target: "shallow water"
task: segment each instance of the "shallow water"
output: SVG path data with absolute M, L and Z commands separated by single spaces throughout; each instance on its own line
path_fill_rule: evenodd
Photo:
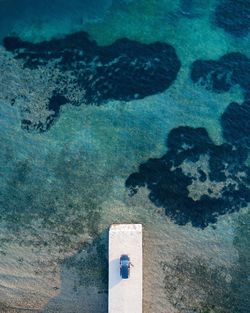
M 248 20 L 249 1 L 245 1 L 241 9 L 243 22 L 235 25 L 236 31 L 218 16 L 221 6 L 231 7 L 231 1 L 134 0 L 130 1 L 70 1 L 38 2 L 6 0 L 0 2 L 1 37 L 3 42 L 0 52 L 0 187 L 0 312 L 34 312 L 97 313 L 107 312 L 107 231 L 110 224 L 141 222 L 144 228 L 144 312 L 250 313 L 249 292 L 250 263 L 249 248 L 249 146 L 249 97 L 250 93 L 249 72 L 250 66 Z M 70 40 L 63 36 L 82 31 L 88 32 L 91 44 L 81 32 Z M 171 51 L 168 44 L 175 50 L 177 58 L 171 53 L 171 63 L 166 61 Z M 229 61 L 223 61 L 222 56 L 237 52 Z M 125 37 L 129 39 L 112 46 L 115 41 Z

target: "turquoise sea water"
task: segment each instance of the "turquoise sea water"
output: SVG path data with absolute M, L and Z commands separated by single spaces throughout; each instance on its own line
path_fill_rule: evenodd
M 249 211 L 250 77 L 250 5 L 249 1 L 156 0 L 70 1 L 30 1 L 0 0 L 0 134 L 0 312 L 24 312 L 107 313 L 107 231 L 110 224 L 141 222 L 144 227 L 144 313 L 154 312 L 161 313 L 245 313 L 250 312 L 249 294 L 250 276 L 249 234 L 250 224 Z

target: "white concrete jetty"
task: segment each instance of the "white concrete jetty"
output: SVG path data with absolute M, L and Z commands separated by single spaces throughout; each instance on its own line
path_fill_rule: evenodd
M 142 224 L 114 224 L 110 227 L 109 234 L 109 306 L 108 313 L 142 313 L 142 290 L 143 282 L 142 259 Z M 128 255 L 131 263 L 129 278 L 127 279 L 122 279 L 120 272 L 120 259 L 121 255 Z

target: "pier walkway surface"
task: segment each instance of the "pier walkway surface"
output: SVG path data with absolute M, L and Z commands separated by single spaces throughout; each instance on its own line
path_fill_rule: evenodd
M 143 282 L 142 259 L 142 224 L 115 224 L 110 227 L 109 234 L 109 313 L 142 313 L 142 286 Z M 122 279 L 120 275 L 120 257 L 125 254 L 129 256 L 131 262 L 130 271 L 129 279 Z

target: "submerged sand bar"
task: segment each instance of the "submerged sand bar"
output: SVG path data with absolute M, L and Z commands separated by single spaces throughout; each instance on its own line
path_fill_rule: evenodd
M 142 285 L 143 281 L 142 260 L 142 224 L 115 224 L 110 227 L 109 234 L 109 309 L 108 313 L 142 313 Z M 126 253 L 129 257 L 132 264 L 130 271 L 130 275 L 128 279 L 122 279 L 120 275 L 120 256 Z

